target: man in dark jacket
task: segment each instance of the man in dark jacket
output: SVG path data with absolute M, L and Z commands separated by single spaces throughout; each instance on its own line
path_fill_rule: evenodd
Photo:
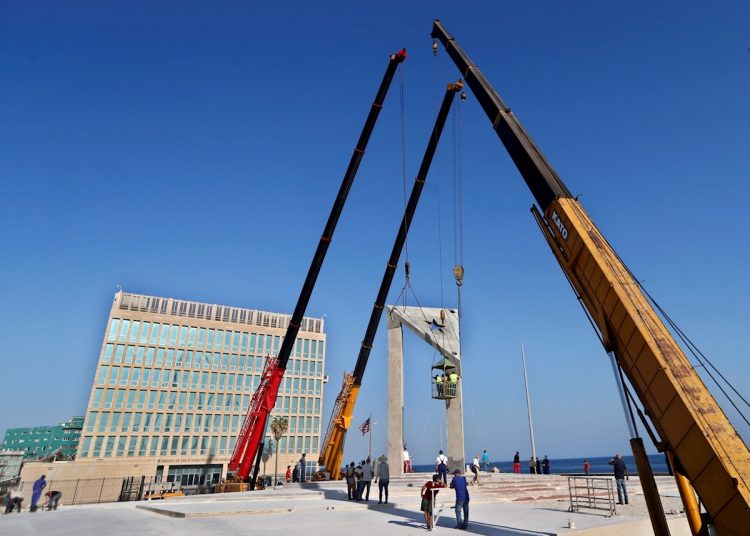
M 624 504 L 628 504 L 628 497 L 625 483 L 625 479 L 627 475 L 627 468 L 619 453 L 615 455 L 616 456 L 607 463 L 613 465 L 614 475 L 616 481 L 618 497 L 618 504 L 623 504 L 623 498 L 624 500 Z

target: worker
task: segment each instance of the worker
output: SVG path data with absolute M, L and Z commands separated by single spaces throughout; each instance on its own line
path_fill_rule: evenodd
M 435 377 L 435 381 L 437 389 L 438 396 L 442 397 L 444 393 L 443 376 L 439 374 Z

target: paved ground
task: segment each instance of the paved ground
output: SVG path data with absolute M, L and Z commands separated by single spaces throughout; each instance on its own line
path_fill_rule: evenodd
M 369 503 L 348 502 L 341 483 L 323 483 L 250 493 L 195 496 L 168 500 L 61 507 L 58 511 L 2 515 L 0 519 L 0 534 L 15 535 L 38 534 L 73 535 L 104 534 L 111 536 L 130 534 L 147 535 L 176 534 L 184 535 L 251 534 L 266 532 L 299 536 L 369 534 L 425 534 L 424 521 L 419 508 L 419 488 L 426 475 L 391 481 L 390 505 L 377 505 L 377 488 L 373 487 Z M 470 488 L 471 504 L 469 533 L 498 536 L 581 534 L 589 536 L 624 534 L 630 535 L 649 534 L 650 527 L 636 480 L 631 481 L 631 505 L 618 507 L 618 514 L 612 518 L 595 511 L 568 513 L 567 480 L 556 476 L 492 475 L 484 486 Z M 444 490 L 438 496 L 437 503 L 444 507 L 435 532 L 453 532 L 455 525 L 452 490 Z M 661 486 L 665 509 L 679 512 L 680 503 L 669 488 L 669 479 Z M 683 516 L 670 515 L 673 536 L 688 528 Z M 576 525 L 574 529 L 568 528 L 570 522 Z

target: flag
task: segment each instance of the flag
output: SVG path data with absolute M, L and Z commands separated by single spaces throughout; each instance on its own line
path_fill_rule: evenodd
M 371 423 L 370 422 L 370 418 L 369 418 L 361 424 L 359 428 L 359 429 L 363 434 L 363 435 L 369 432 Z

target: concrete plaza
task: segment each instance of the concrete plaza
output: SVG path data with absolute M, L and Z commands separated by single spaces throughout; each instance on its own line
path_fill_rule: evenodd
M 58 511 L 2 515 L 0 519 L 0 534 L 16 535 L 37 534 L 73 535 L 104 534 L 111 536 L 130 534 L 149 535 L 172 534 L 190 535 L 217 534 L 257 534 L 262 533 L 298 535 L 405 534 L 425 534 L 424 518 L 419 509 L 419 489 L 429 474 L 393 479 L 390 485 L 390 505 L 378 504 L 377 484 L 373 485 L 369 502 L 347 501 L 344 482 L 328 482 L 286 486 L 282 489 L 240 493 L 195 496 L 164 500 L 61 507 Z M 508 475 L 485 475 L 485 485 L 470 487 L 471 500 L 469 533 L 501 536 L 574 534 L 597 535 L 628 535 L 653 534 L 636 479 L 630 480 L 631 505 L 618 506 L 617 515 L 611 517 L 596 510 L 568 513 L 567 478 L 556 476 Z M 660 479 L 660 488 L 673 535 L 690 534 L 684 516 L 679 513 L 680 503 L 670 487 L 671 479 Z M 439 492 L 436 503 L 442 511 L 434 532 L 453 532 L 455 524 L 452 489 Z

